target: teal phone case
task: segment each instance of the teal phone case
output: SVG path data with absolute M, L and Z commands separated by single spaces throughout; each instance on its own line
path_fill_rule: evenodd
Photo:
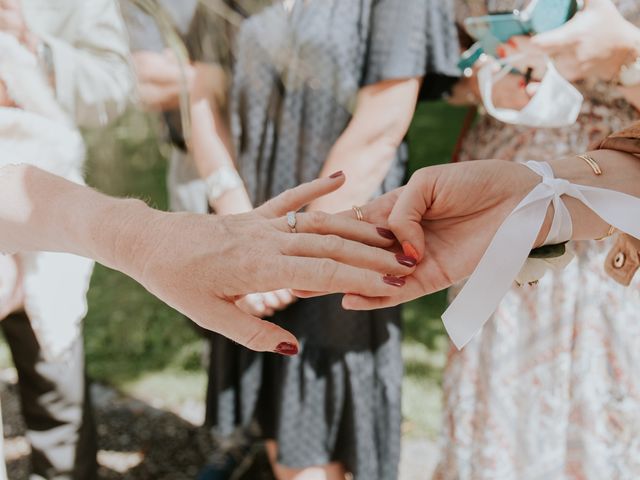
M 528 22 L 531 33 L 541 33 L 552 30 L 561 26 L 574 16 L 577 11 L 577 0 L 538 0 L 536 5 L 531 14 L 531 17 Z
M 529 11 L 495 14 L 478 17 L 472 17 L 465 20 L 465 27 L 470 35 L 477 41 L 485 53 L 495 56 L 497 47 L 502 43 L 506 42 L 513 36 L 542 33 L 560 27 L 575 15 L 578 9 L 578 0 L 534 0 Z M 461 64 L 468 66 L 470 58 L 461 58 Z

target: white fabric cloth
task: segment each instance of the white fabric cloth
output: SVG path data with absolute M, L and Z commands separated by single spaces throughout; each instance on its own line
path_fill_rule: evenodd
M 475 335 L 494 312 L 524 264 L 543 224 L 549 205 L 553 202 L 556 207 L 551 229 L 546 243 L 567 241 L 571 235 L 571 217 L 559 198 L 564 194 L 579 200 L 608 223 L 619 230 L 640 239 L 640 224 L 636 223 L 640 215 L 640 199 L 623 193 L 605 189 L 572 184 L 566 180 L 554 178 L 553 169 L 545 162 L 528 162 L 524 164 L 542 177 L 542 181 L 524 198 L 499 228 L 477 267 L 461 291 L 441 318 L 455 346 L 461 349 Z
M 83 183 L 82 174 L 85 151 L 82 137 L 67 114 L 61 109 L 34 56 L 17 42 L 14 37 L 0 32 L 0 79 L 6 84 L 8 92 L 19 108 L 0 108 L 0 166 L 13 163 L 29 163 L 78 183 Z M 32 252 L 15 255 L 16 262 L 11 262 L 5 257 L 1 263 L 5 266 L 0 272 L 5 290 L 11 290 L 11 283 L 21 276 L 24 306 L 45 355 L 55 357 L 62 355 L 80 333 L 80 323 L 87 311 L 86 296 L 93 267 L 91 260 L 67 254 L 46 252 Z M 11 266 L 17 264 L 20 270 L 17 274 Z
M 134 84 L 133 71 L 129 62 L 128 36 L 116 0 L 21 0 L 22 11 L 29 28 L 51 47 L 55 72 L 56 100 L 77 126 L 101 126 L 120 115 L 127 107 Z

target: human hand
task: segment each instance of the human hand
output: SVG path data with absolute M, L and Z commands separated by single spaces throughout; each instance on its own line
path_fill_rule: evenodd
M 394 291 L 390 297 L 369 298 L 365 295 L 348 294 L 344 297 L 343 306 L 348 309 L 364 310 L 393 306 L 445 288 L 468 277 L 477 265 L 498 228 L 515 207 L 540 181 L 540 177 L 527 168 L 516 163 L 494 160 L 485 160 L 425 168 L 415 173 L 406 187 L 390 193 L 362 207 L 365 221 L 381 225 L 386 217 L 389 225 L 405 252 L 416 256 L 420 261 L 414 274 L 407 278 L 404 288 Z
M 143 207 L 125 218 L 118 211 L 118 224 L 122 225 L 116 237 L 105 228 L 97 233 L 109 247 L 105 261 L 137 280 L 152 293 L 203 327 L 217 332 L 253 350 L 293 354 L 297 352 L 297 341 L 293 335 L 279 327 L 241 311 L 234 303 L 242 297 L 253 292 L 266 292 L 289 288 L 315 292 L 350 292 L 370 296 L 389 296 L 404 284 L 404 277 L 412 273 L 414 268 L 385 249 L 393 245 L 393 240 L 381 235 L 373 225 L 342 217 L 315 212 L 297 214 L 297 233 L 290 233 L 286 218 L 282 217 L 286 212 L 298 210 L 321 195 L 334 191 L 344 183 L 344 175 L 324 178 L 285 193 L 250 213 L 224 217 L 156 212 Z M 102 218 L 101 224 L 111 224 Z
M 38 38 L 30 30 L 24 18 L 20 2 L 19 0 L 0 0 L 0 31 L 13 35 L 20 43 L 33 52 L 37 50 Z
M 138 97 L 143 107 L 150 111 L 160 112 L 174 110 L 180 107 L 180 96 L 185 90 L 189 95 L 192 90 L 195 76 L 195 71 L 193 66 L 189 64 L 181 66 L 172 50 L 168 49 L 162 52 L 148 51 L 137 51 L 132 54 L 132 61 L 136 73 Z
M 551 56 L 559 72 L 570 81 L 577 81 L 589 78 L 597 78 L 609 81 L 616 78 L 622 66 L 636 58 L 640 53 L 637 51 L 640 31 L 623 17 L 611 0 L 589 0 L 583 9 L 564 25 L 551 31 L 539 34 L 529 39 L 524 37 L 514 37 L 508 44 L 503 46 L 506 56 L 517 52 L 542 53 Z
M 257 317 L 263 318 L 272 316 L 277 311 L 283 310 L 288 306 L 297 300 L 290 290 L 283 289 L 272 292 L 248 294 L 236 302 L 236 305 L 244 312 Z

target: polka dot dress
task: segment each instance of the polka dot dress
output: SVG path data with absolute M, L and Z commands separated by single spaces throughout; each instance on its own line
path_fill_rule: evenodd
M 422 0 L 297 0 L 289 12 L 279 1 L 243 21 L 236 40 L 236 55 L 230 109 L 240 171 L 256 205 L 288 189 L 317 177 L 331 148 L 349 123 L 360 87 L 389 79 L 422 76 L 428 71 L 451 68 L 445 51 L 457 51 L 455 35 L 431 37 L 429 26 L 450 20 L 443 2 Z M 396 479 L 400 450 L 402 360 L 400 352 L 400 317 L 398 308 L 369 312 L 347 312 L 341 308 L 339 295 L 298 301 L 272 320 L 293 332 L 301 341 L 301 354 L 289 359 L 273 354 L 254 354 L 218 336 L 213 339 L 207 419 L 219 435 L 226 436 L 243 427 L 257 424 L 262 436 L 279 441 L 279 462 L 297 468 L 341 461 L 359 480 Z M 407 151 L 403 144 L 380 192 L 399 187 L 405 175 Z

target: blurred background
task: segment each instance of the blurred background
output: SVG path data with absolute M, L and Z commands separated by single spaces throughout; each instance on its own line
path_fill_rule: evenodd
M 94 382 L 94 396 L 101 446 L 113 445 L 113 450 L 101 450 L 99 458 L 104 478 L 150 478 L 149 473 L 164 474 L 163 478 L 195 478 L 200 454 L 194 450 L 192 439 L 180 435 L 197 435 L 196 426 L 203 422 L 207 376 L 205 366 L 207 343 L 187 320 L 152 296 L 136 283 L 122 274 L 97 264 L 89 293 L 89 309 L 84 328 L 88 374 Z M 424 478 L 435 462 L 435 441 L 440 422 L 441 404 L 440 383 L 448 345 L 440 318 L 445 306 L 446 293 L 442 292 L 408 304 L 404 308 L 403 454 L 402 479 Z M 157 116 L 133 110 L 106 130 L 85 132 L 89 150 L 87 183 L 111 195 L 139 197 L 158 209 L 167 209 L 167 195 L 165 187 L 166 160 L 171 148 L 163 139 L 163 126 Z M 409 133 L 411 171 L 424 166 L 449 162 L 466 110 L 439 102 L 420 104 Z M 2 338 L 0 346 L 0 365 L 7 383 L 2 401 L 4 411 L 6 446 L 10 478 L 26 478 L 28 446 L 21 436 L 22 428 L 14 386 L 15 378 L 8 348 Z M 182 438 L 188 450 L 184 459 L 167 458 L 162 446 L 163 442 L 180 442 Z M 151 458 L 141 470 L 142 461 L 138 439 L 130 437 L 154 430 L 158 431 L 146 439 Z M 169 466 L 177 472 L 172 477 L 163 473 Z M 132 422 L 143 422 L 138 428 L 130 428 Z M 128 443 L 132 446 L 128 452 L 121 452 Z

